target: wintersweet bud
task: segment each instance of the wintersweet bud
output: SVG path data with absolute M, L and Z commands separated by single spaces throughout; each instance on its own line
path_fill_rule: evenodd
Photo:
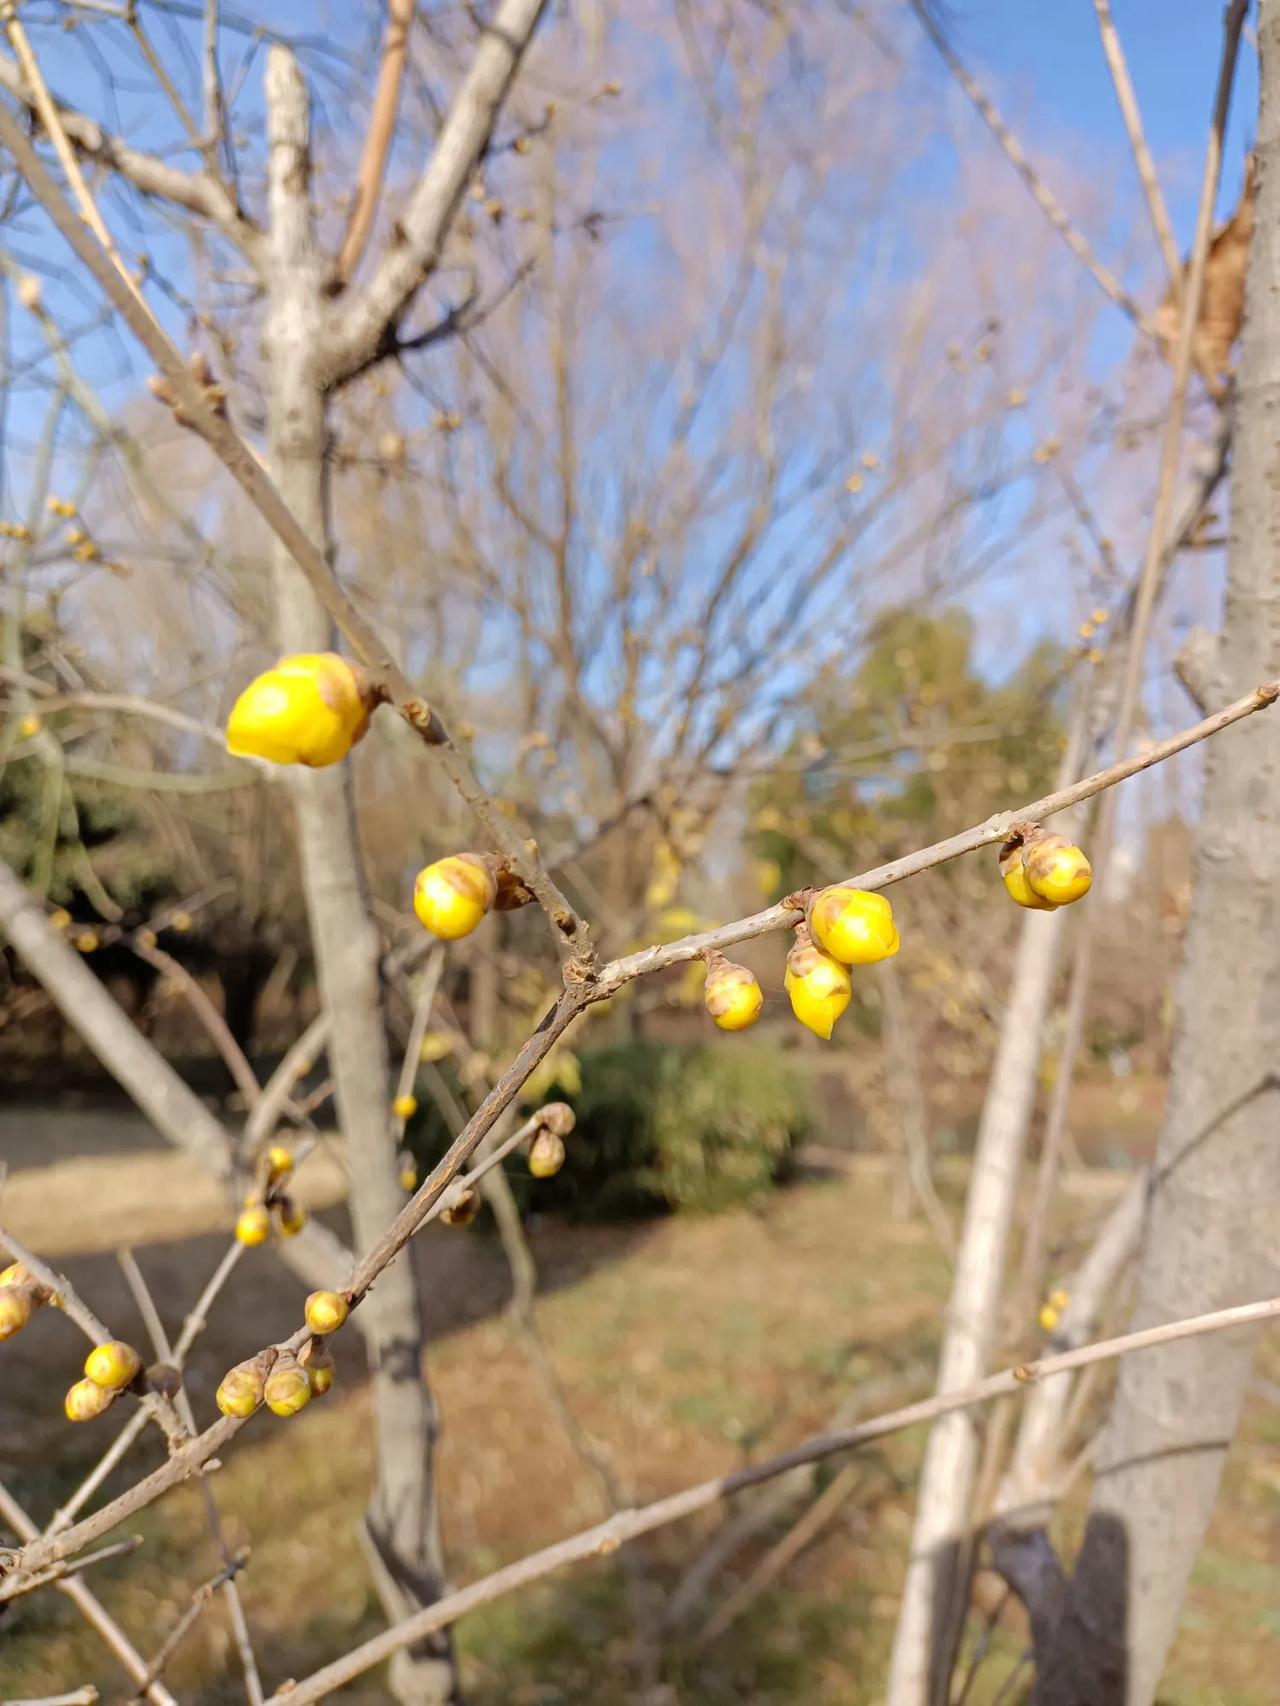
M 471 1188 L 465 1188 L 442 1210 L 440 1218 L 447 1225 L 454 1228 L 466 1227 L 475 1219 L 479 1211 L 480 1203 L 479 1193 Z
M 252 1247 L 265 1243 L 270 1235 L 271 1223 L 269 1213 L 265 1205 L 256 1202 L 245 1207 L 236 1222 L 235 1235 L 238 1241 L 247 1246 Z
M 38 1305 L 37 1295 L 31 1286 L 23 1284 L 8 1284 L 0 1287 L 0 1342 L 16 1335 L 30 1320 Z
M 1023 861 L 1028 885 L 1041 899 L 1056 905 L 1067 905 L 1083 897 L 1091 888 L 1092 876 L 1090 863 L 1083 851 L 1059 835 L 1046 833 L 1023 845 Z
M 274 1414 L 285 1418 L 295 1415 L 312 1400 L 312 1388 L 307 1373 L 292 1355 L 281 1355 L 277 1360 L 263 1386 L 265 1402 Z
M 242 692 L 231 710 L 226 729 L 226 747 L 233 755 L 255 757 L 277 763 L 324 767 L 341 761 L 366 732 L 374 700 L 363 673 L 335 652 L 285 656 L 271 669 L 255 678 Z
M 255 1360 L 247 1360 L 231 1368 L 224 1376 L 216 1391 L 216 1404 L 224 1415 L 246 1418 L 254 1414 L 264 1401 L 264 1376 L 261 1368 Z
M 414 907 L 419 920 L 431 933 L 444 940 L 457 940 L 471 933 L 494 906 L 497 896 L 497 884 L 488 864 L 478 856 L 464 853 L 448 856 L 426 867 L 419 873 L 415 883 Z
M 545 1126 L 536 1133 L 531 1143 L 528 1155 L 528 1167 L 530 1174 L 539 1179 L 551 1178 L 560 1171 L 566 1159 L 566 1149 L 563 1139 Z
M 890 902 L 882 894 L 845 885 L 835 885 L 822 891 L 811 904 L 808 920 L 810 930 L 819 945 L 834 958 L 848 966 L 872 964 L 898 953 L 900 942 Z
M 395 1097 L 392 1104 L 392 1112 L 397 1119 L 404 1122 L 412 1118 L 418 1107 L 418 1102 L 415 1095 L 407 1093 Z
M 104 1388 L 89 1378 L 84 1378 L 74 1384 L 67 1392 L 64 1403 L 65 1414 L 72 1422 L 83 1422 L 91 1420 L 102 1414 L 111 1406 L 118 1394 L 116 1390 Z
M 1023 862 L 1023 848 L 1019 843 L 1002 851 L 999 862 L 1000 873 L 1007 891 L 1012 899 L 1022 907 L 1035 910 L 1052 911 L 1057 910 L 1056 904 L 1043 898 L 1031 889 Z
M 749 968 L 728 960 L 716 952 L 707 958 L 707 974 L 703 993 L 704 1005 L 718 1028 L 732 1032 L 748 1028 L 758 1020 L 763 1007 L 763 992 L 759 983 Z
M 836 1022 L 848 1007 L 851 997 L 851 982 L 848 968 L 812 942 L 802 925 L 796 932 L 796 942 L 788 954 L 784 982 L 796 1018 L 821 1038 L 829 1039 Z
M 142 1369 L 142 1358 L 133 1347 L 122 1341 L 106 1341 L 89 1352 L 84 1364 L 84 1376 L 106 1391 L 119 1391 L 130 1385 Z
M 347 1300 L 336 1291 L 322 1290 L 311 1293 L 307 1298 L 304 1311 L 306 1321 L 313 1334 L 326 1335 L 337 1331 L 346 1321 L 349 1311 Z
M 307 1209 L 301 1204 L 286 1196 L 281 1196 L 274 1205 L 274 1213 L 278 1229 L 282 1237 L 289 1238 L 299 1235 L 306 1225 L 309 1217 Z

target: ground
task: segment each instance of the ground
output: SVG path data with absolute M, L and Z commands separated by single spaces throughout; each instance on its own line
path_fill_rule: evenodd
M 794 1185 L 758 1211 L 590 1230 L 538 1225 L 532 1236 L 544 1283 L 538 1318 L 573 1413 L 603 1448 L 630 1501 L 640 1502 L 777 1450 L 822 1426 L 861 1384 L 885 1407 L 927 1388 L 947 1265 L 922 1226 L 893 1219 L 884 1172 L 865 1166 Z M 851 1492 L 826 1527 L 718 1640 L 699 1646 L 697 1631 L 812 1498 L 814 1489 L 717 1577 L 685 1636 L 669 1643 L 661 1689 L 647 1698 L 674 1706 L 876 1703 L 892 1630 L 922 1436 L 916 1429 L 863 1453 Z M 430 1367 L 446 1425 L 440 1470 L 448 1557 L 457 1584 L 599 1519 L 604 1509 L 523 1349 L 501 1316 L 505 1270 L 492 1237 L 432 1227 L 414 1252 L 435 1338 Z M 212 1482 L 234 1540 L 253 1545 L 241 1589 L 268 1689 L 313 1669 L 379 1626 L 353 1529 L 367 1491 L 369 1412 L 355 1346 L 341 1344 L 336 1392 L 292 1422 L 256 1417 Z M 139 1149 L 136 1124 L 113 1129 L 96 1115 L 93 1163 L 58 1159 L 85 1135 L 0 1124 L 0 1150 L 11 1164 L 0 1220 L 60 1263 L 118 1331 L 138 1332 L 111 1249 L 130 1241 L 173 1328 L 226 1245 L 218 1202 L 182 1158 Z M 1280 1647 L 1280 1414 L 1265 1387 L 1250 1402 L 1162 1696 L 1165 1706 L 1275 1706 Z M 468 1698 L 476 1706 L 620 1706 L 635 1700 L 633 1621 L 620 1554 L 549 1579 L 466 1620 L 457 1631 Z M 118 1415 L 78 1430 L 61 1420 L 61 1395 L 82 1353 L 70 1325 L 48 1312 L 0 1351 L 0 1474 L 37 1518 L 45 1518 L 114 1433 Z M 185 1487 L 130 1525 L 147 1540 L 141 1552 L 93 1571 L 95 1586 L 143 1650 L 152 1652 L 185 1606 L 191 1586 L 217 1569 L 196 1491 Z M 49 1590 L 20 1602 L 0 1626 L 0 1699 L 95 1682 L 106 1700 L 123 1698 L 123 1674 L 63 1597 Z M 224 1368 L 297 1319 L 299 1291 L 268 1250 L 246 1256 L 193 1362 L 189 1384 L 200 1420 L 212 1415 L 211 1391 Z M 184 1701 L 213 1706 L 243 1699 L 221 1604 L 206 1612 L 166 1673 Z M 715 1511 L 658 1534 L 637 1549 L 649 1606 L 659 1606 L 721 1520 Z M 1020 1630 L 1011 1618 L 998 1631 L 965 1706 L 991 1706 L 1019 1658 Z M 330 1162 L 310 1187 L 319 1206 L 341 1194 L 341 1172 Z M 377 1672 L 341 1697 L 361 1705 L 387 1699 Z M 1280 1339 L 1273 1333 L 1262 1350 L 1262 1379 L 1280 1381 Z M 1071 1212 L 1082 1224 L 1099 1206 L 1082 1195 Z

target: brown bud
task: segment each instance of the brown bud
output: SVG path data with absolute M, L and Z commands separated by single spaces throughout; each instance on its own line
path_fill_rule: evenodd
M 452 1227 L 465 1227 L 475 1219 L 479 1211 L 480 1199 L 478 1192 L 471 1188 L 467 1187 L 462 1189 L 454 1200 L 442 1210 L 441 1217 L 444 1223 Z
M 565 1138 L 572 1133 L 576 1124 L 576 1116 L 572 1108 L 564 1102 L 553 1102 L 545 1105 L 537 1111 L 536 1118 L 539 1126 L 561 1138 Z

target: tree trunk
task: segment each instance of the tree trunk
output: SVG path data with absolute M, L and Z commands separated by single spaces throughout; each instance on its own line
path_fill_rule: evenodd
M 1023 921 L 1006 1013 L 980 1123 L 936 1387 L 943 1393 L 972 1384 L 986 1374 L 995 1336 L 1020 1169 L 1035 1098 L 1042 1026 L 1049 1008 L 1058 961 L 1064 914 L 1027 913 Z M 936 1422 L 930 1432 L 917 1498 L 917 1511 L 892 1658 L 887 1706 L 935 1706 L 946 1701 L 969 1538 L 971 1509 L 981 1440 L 976 1412 L 959 1411 Z
M 338 1116 L 351 1164 L 351 1205 L 356 1251 L 368 1250 L 404 1205 L 390 1133 L 391 1088 L 379 968 L 379 944 L 368 904 L 349 765 L 344 765 L 290 776 L 310 927 L 324 1006 L 330 1018 L 328 1052 Z M 266 335 L 271 453 L 277 485 L 301 524 L 324 549 L 331 549 L 328 507 L 327 402 L 317 374 L 324 333 L 323 261 L 314 239 L 309 193 L 309 101 L 298 67 L 289 51 L 275 46 L 268 57 L 267 92 L 271 153 L 270 302 Z M 423 1374 L 424 1328 L 410 1257 L 404 1252 L 383 1273 L 361 1309 L 372 1367 L 377 1481 L 366 1523 L 377 1589 L 389 1620 L 400 1619 L 437 1598 L 444 1586 L 431 1460 L 438 1425 Z M 325 650 L 334 642 L 328 619 L 288 552 L 277 544 L 272 558 L 277 640 L 286 652 Z M 444 1635 L 392 1660 L 392 1686 L 404 1706 L 439 1706 L 455 1697 L 450 1645 Z
M 1208 747 L 1202 813 L 1196 830 L 1194 903 L 1177 990 L 1177 1019 L 1169 1100 L 1150 1193 L 1133 1326 L 1139 1328 L 1257 1298 L 1275 1289 L 1280 1150 L 1280 723 L 1257 718 Z M 1256 1333 L 1209 1336 L 1143 1353 L 1122 1363 L 1113 1410 L 1099 1442 L 1090 1522 L 1056 1635 L 1040 1662 L 1036 1706 L 1151 1706 L 1178 1623 L 1183 1594 L 1215 1500 L 1222 1466 L 1248 1385 Z M 1215 673 L 1223 685 L 1242 688 L 1280 673 L 1280 443 L 1280 66 L 1280 0 L 1262 0 L 1259 27 L 1261 101 L 1257 222 L 1249 268 L 1244 336 L 1238 379 L 1227 592 Z

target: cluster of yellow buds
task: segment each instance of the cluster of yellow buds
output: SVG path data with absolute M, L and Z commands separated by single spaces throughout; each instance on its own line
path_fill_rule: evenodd
M 1062 1313 L 1069 1301 L 1069 1294 L 1066 1290 L 1059 1288 L 1050 1292 L 1038 1313 L 1038 1325 L 1046 1332 L 1051 1332 L 1058 1326 Z
M 21 541 L 29 540 L 31 536 L 30 529 L 26 524 L 0 520 L 0 537 Z
M 240 1243 L 250 1247 L 259 1246 L 268 1240 L 274 1227 L 281 1237 L 292 1237 L 300 1233 L 308 1222 L 307 1210 L 285 1192 L 284 1187 L 293 1172 L 294 1162 L 293 1152 L 283 1145 L 276 1144 L 269 1147 L 259 1161 L 254 1188 L 245 1197 L 242 1210 L 236 1221 L 235 1236 Z
M 46 501 L 46 508 L 52 515 L 66 519 L 74 517 L 78 511 L 75 502 L 51 494 Z
M 897 954 L 901 943 L 890 902 L 881 894 L 840 884 L 823 889 L 809 904 L 805 923 L 796 928 L 795 942 L 787 958 L 785 985 L 796 1018 L 819 1036 L 829 1040 L 835 1023 L 848 1007 L 853 992 L 849 967 L 874 964 Z
M 999 858 L 999 869 L 1007 891 L 1016 903 L 1029 909 L 1051 911 L 1080 899 L 1089 891 L 1092 879 L 1091 866 L 1084 852 L 1061 836 L 1032 828 L 1017 831 L 1002 848 Z
M 92 1420 L 106 1411 L 123 1391 L 135 1384 L 142 1372 L 142 1358 L 132 1346 L 123 1341 L 113 1340 L 98 1345 L 88 1353 L 84 1365 L 84 1377 L 68 1390 L 65 1400 L 65 1412 L 68 1419 L 76 1423 Z
M 442 940 L 454 941 L 471 934 L 491 910 L 508 911 L 520 908 L 532 901 L 532 893 L 505 861 L 495 855 L 465 852 L 446 856 L 421 869 L 414 884 L 414 910 L 425 929 Z
M 536 1178 L 543 1179 L 555 1176 L 563 1167 L 567 1154 L 564 1140 L 570 1135 L 576 1124 L 576 1116 L 572 1108 L 565 1102 L 553 1102 L 543 1106 L 536 1115 L 537 1126 L 530 1141 L 527 1158 L 529 1173 Z
M 38 1309 L 46 1303 L 55 1300 L 22 1263 L 13 1263 L 0 1271 L 0 1342 L 13 1337 L 26 1326 Z
M 760 984 L 749 968 L 730 961 L 716 950 L 705 955 L 706 977 L 703 994 L 704 1005 L 718 1028 L 732 1032 L 743 1030 L 755 1024 L 762 1012 L 764 997 Z
M 233 755 L 260 758 L 275 763 L 322 767 L 338 763 L 366 733 L 377 696 L 362 669 L 335 653 L 289 655 L 248 684 L 235 702 L 226 725 L 226 747 Z

